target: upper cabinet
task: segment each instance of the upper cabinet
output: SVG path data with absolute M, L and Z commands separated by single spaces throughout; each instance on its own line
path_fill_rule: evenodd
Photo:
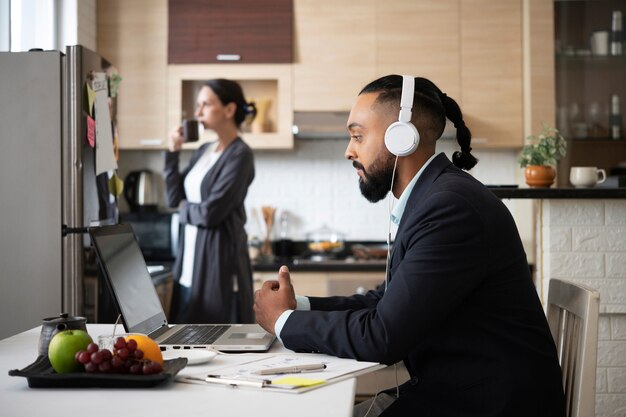
M 522 2 L 513 0 L 460 0 L 460 59 L 459 63 L 461 91 L 459 102 L 467 125 L 473 133 L 473 142 L 476 146 L 493 147 L 520 147 L 523 143 L 522 121 L 523 117 L 522 42 Z
M 167 102 L 167 0 L 135 0 L 131 1 L 117 0 L 97 1 L 97 50 L 116 66 L 122 79 L 117 102 L 117 117 L 120 146 L 123 150 L 150 147 L 165 148 L 168 128 L 166 124 Z
M 406 74 L 428 78 L 441 88 L 447 94 L 456 99 L 460 94 L 460 55 L 459 0 L 420 1 L 397 1 L 375 0 L 376 23 L 375 58 L 376 77 L 391 74 Z
M 377 77 L 389 74 L 408 74 L 429 78 L 447 94 L 458 101 L 475 138 L 476 147 L 519 147 L 523 144 L 522 15 L 522 0 L 441 0 L 436 2 L 423 0 L 400 0 L 391 2 L 382 0 L 339 0 L 326 5 L 313 0 L 294 0 L 295 27 L 294 92 L 294 110 L 299 111 L 319 110 L 334 111 L 345 111 L 350 109 L 355 97 L 363 86 Z
M 373 80 L 375 73 L 375 35 L 374 0 L 337 0 L 330 2 L 314 0 L 294 0 L 294 30 L 295 54 L 293 67 L 294 81 L 294 110 L 299 111 L 348 111 L 360 89 L 368 82 Z
M 246 126 L 243 136 L 251 147 L 259 149 L 289 149 L 293 147 L 293 137 L 291 130 L 293 116 L 292 97 L 292 73 L 290 64 L 265 64 L 243 65 L 238 64 L 178 65 L 168 65 L 168 0 L 98 0 L 97 5 L 98 37 L 98 51 L 116 66 L 122 79 L 118 100 L 118 129 L 120 137 L 120 149 L 166 149 L 168 133 L 185 118 L 192 116 L 197 90 L 204 80 L 212 78 L 229 78 L 240 81 L 247 99 L 257 103 L 259 114 L 253 126 Z M 291 31 L 282 41 L 291 47 Z M 174 1 L 174 9 L 191 1 Z M 214 25 L 205 15 L 204 21 L 206 26 Z M 205 2 L 197 2 L 199 8 L 205 7 Z M 211 139 L 210 133 L 206 132 L 203 137 Z M 275 1 L 289 6 L 291 2 Z
M 396 0 L 336 0 L 330 3 L 311 0 L 268 0 L 260 3 L 252 0 L 207 1 L 189 0 L 98 0 L 98 50 L 116 65 L 123 79 L 118 100 L 120 144 L 122 148 L 165 148 L 168 132 L 190 112 L 185 107 L 200 81 L 214 77 L 229 78 L 243 82 L 245 96 L 267 104 L 265 128 L 248 133 L 252 147 L 263 149 L 291 148 L 294 144 L 290 126 L 294 111 L 349 111 L 361 87 L 378 77 L 389 74 L 408 74 L 429 78 L 447 94 L 458 101 L 474 137 L 473 146 L 490 148 L 521 147 L 525 135 L 535 132 L 540 120 L 552 124 L 554 119 L 554 71 L 552 3 L 544 0 Z
M 168 25 L 169 29 L 168 42 L 168 64 L 201 64 L 223 62 L 258 63 L 292 63 L 292 40 L 293 4 L 292 0 L 265 0 L 261 2 L 254 0 L 169 0 Z
M 294 104 L 295 111 L 346 111 L 350 109 L 359 90 L 377 77 L 389 74 L 413 74 L 427 77 L 439 84 L 453 97 L 460 93 L 459 64 L 459 11 L 458 0 L 426 1 L 342 0 L 326 3 L 313 0 L 294 0 L 295 15 Z

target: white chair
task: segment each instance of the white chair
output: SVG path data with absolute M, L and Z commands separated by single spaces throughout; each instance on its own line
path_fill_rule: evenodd
M 571 417 L 589 417 L 595 415 L 595 394 L 599 305 L 600 295 L 598 291 L 579 284 L 559 280 L 551 279 L 549 285 L 547 315 L 549 326 L 557 347 L 558 355 L 562 371 L 564 391 L 566 402 L 566 416 Z

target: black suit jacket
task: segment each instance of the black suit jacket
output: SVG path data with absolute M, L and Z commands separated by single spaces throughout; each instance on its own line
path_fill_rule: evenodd
M 400 397 L 383 415 L 441 416 L 564 417 L 562 381 L 554 343 L 530 275 L 526 257 L 514 222 L 508 210 L 497 197 L 471 176 L 452 165 L 444 154 L 439 154 L 427 167 L 418 180 L 410 196 L 393 245 L 387 291 L 383 286 L 367 294 L 344 297 L 310 298 L 312 311 L 293 311 L 279 334 L 286 347 L 298 351 L 316 351 L 347 358 L 391 364 L 403 359 L 412 379 L 402 386 Z

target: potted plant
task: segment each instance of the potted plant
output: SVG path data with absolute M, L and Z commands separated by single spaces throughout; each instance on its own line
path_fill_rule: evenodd
M 538 136 L 530 135 L 527 139 L 527 144 L 523 147 L 520 155 L 518 161 L 521 167 L 525 169 L 525 175 L 526 183 L 531 187 L 549 187 L 553 184 L 556 174 L 554 166 L 558 161 L 565 156 L 566 150 L 566 142 L 557 129 L 548 126 L 544 124 L 542 129 Z

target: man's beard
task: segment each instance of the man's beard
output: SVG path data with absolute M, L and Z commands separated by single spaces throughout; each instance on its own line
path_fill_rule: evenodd
M 362 164 L 356 161 L 353 161 L 353 166 L 358 169 L 362 170 L 365 181 L 361 176 L 359 179 L 359 185 L 362 195 L 369 201 L 373 203 L 377 202 L 383 199 L 390 190 L 394 167 L 393 161 L 393 157 L 385 155 L 375 160 L 369 169 L 369 174 L 365 169 Z

